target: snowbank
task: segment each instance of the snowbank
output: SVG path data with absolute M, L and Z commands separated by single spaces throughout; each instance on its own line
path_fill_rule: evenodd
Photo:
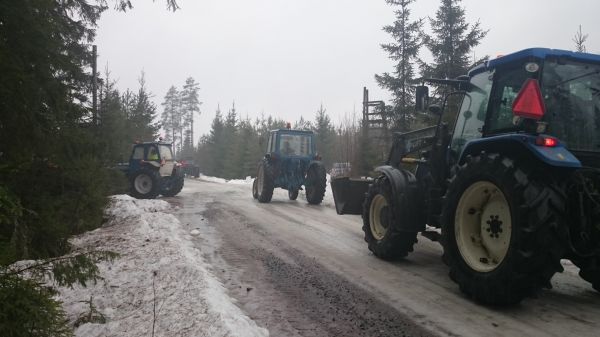
M 104 227 L 75 238 L 72 243 L 79 248 L 111 250 L 121 255 L 112 263 L 99 264 L 102 280 L 87 287 L 61 288 L 59 297 L 71 321 L 76 321 L 81 315 L 89 312 L 89 303 L 81 302 L 93 298 L 93 305 L 106 319 L 106 324 L 86 323 L 75 329 L 76 336 L 122 336 L 126 337 L 151 336 L 268 336 L 268 330 L 259 327 L 236 306 L 222 285 L 211 273 L 199 250 L 193 247 L 190 233 L 186 232 L 174 216 L 167 213 L 171 207 L 165 200 L 140 200 L 122 195 L 112 197 L 111 204 L 106 213 L 108 220 Z
M 201 174 L 200 173 L 199 180 L 218 183 L 225 183 L 243 185 L 251 185 L 253 182 L 253 178 L 249 176 L 248 176 L 244 179 L 234 179 L 228 180 L 221 178 L 208 176 Z

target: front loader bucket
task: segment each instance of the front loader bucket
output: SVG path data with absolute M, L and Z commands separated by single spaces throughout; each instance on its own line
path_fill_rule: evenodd
M 335 178 L 331 177 L 331 185 L 337 213 L 340 214 L 362 214 L 363 202 L 369 185 L 374 180 L 370 179 L 342 177 Z

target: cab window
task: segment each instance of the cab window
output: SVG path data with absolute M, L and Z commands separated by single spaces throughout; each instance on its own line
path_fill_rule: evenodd
M 279 148 L 279 152 L 285 155 L 292 156 L 306 156 L 310 154 L 312 147 L 311 140 L 312 138 L 308 135 L 304 135 L 282 134 L 280 137 Z
M 166 145 L 160 145 L 159 147 L 161 160 L 162 159 L 165 160 L 173 160 L 172 152 L 170 147 Z
M 481 138 L 482 132 L 482 128 L 484 124 L 488 106 L 488 101 L 492 84 L 493 73 L 485 72 L 476 75 L 471 79 L 470 86 L 462 102 L 460 110 L 456 121 L 455 128 L 451 145 L 451 149 L 457 154 L 461 151 L 465 143 L 472 139 Z
M 136 160 L 140 160 L 144 158 L 144 147 L 142 146 L 136 146 L 133 150 L 132 159 Z
M 519 66 L 498 71 L 495 77 L 495 82 L 490 101 L 490 106 L 488 118 L 486 124 L 486 133 L 494 134 L 508 132 L 516 131 L 519 129 L 513 123 L 513 117 L 512 107 L 513 103 L 526 80 L 536 74 L 534 73 L 528 73 L 525 69 L 524 64 Z

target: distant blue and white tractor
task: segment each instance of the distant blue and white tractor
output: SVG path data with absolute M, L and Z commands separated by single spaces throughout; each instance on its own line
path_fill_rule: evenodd
M 269 137 L 266 154 L 259 164 L 257 176 L 253 184 L 253 197 L 263 204 L 271 201 L 274 189 L 278 187 L 288 190 L 289 200 L 296 200 L 299 192 L 304 185 L 307 200 L 309 204 L 320 204 L 324 197 L 326 186 L 326 171 L 316 150 L 314 134 L 310 131 L 291 130 L 288 125 L 288 129 L 271 130 Z
M 132 152 L 128 164 L 124 165 L 120 165 L 120 169 L 125 173 L 130 183 L 130 193 L 133 197 L 141 199 L 151 199 L 155 198 L 160 194 L 169 197 L 174 196 L 180 192 L 184 184 L 184 174 L 182 168 L 174 159 L 171 144 L 163 142 L 146 142 L 144 143 L 138 143 L 133 146 Z

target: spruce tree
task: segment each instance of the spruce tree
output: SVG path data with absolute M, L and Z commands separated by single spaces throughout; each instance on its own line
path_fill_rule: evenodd
M 224 148 L 224 123 L 220 109 L 220 107 L 217 107 L 216 113 L 211 125 L 211 130 L 207 140 L 207 151 L 208 157 L 200 160 L 207 163 L 207 175 L 217 176 L 222 174 L 224 166 L 223 154 Z
M 239 178 L 239 173 L 238 159 L 240 156 L 240 146 L 238 136 L 238 120 L 237 113 L 234 102 L 231 108 L 225 117 L 223 133 L 223 144 L 224 166 L 224 171 L 221 176 L 228 179 Z
M 426 45 L 433 56 L 433 63 L 429 64 L 421 62 L 421 72 L 424 78 L 454 79 L 462 75 L 466 75 L 473 65 L 484 61 L 487 57 L 477 60 L 471 57 L 473 48 L 478 45 L 486 35 L 488 31 L 482 29 L 479 20 L 473 24 L 466 23 L 465 10 L 460 6 L 461 0 L 441 0 L 441 4 L 436 13 L 435 19 L 429 18 L 433 34 L 425 37 Z M 455 120 L 460 100 L 459 96 L 449 96 L 443 118 L 446 122 L 451 123 Z M 446 86 L 435 86 L 434 97 L 441 101 L 453 89 Z M 424 114 L 422 122 L 431 123 L 430 116 Z
M 330 118 L 322 104 L 317 111 L 313 130 L 316 134 L 315 141 L 317 150 L 322 157 L 323 162 L 327 168 L 331 168 L 332 162 L 332 154 L 333 156 L 332 148 L 333 142 L 335 138 L 335 131 L 331 123 Z
M 579 28 L 572 40 L 575 44 L 575 50 L 578 52 L 586 52 L 586 48 L 585 43 L 588 37 L 588 34 L 583 34 L 581 25 L 579 25 Z
M 143 71 L 138 79 L 139 87 L 137 93 L 134 97 L 134 108 L 130 113 L 128 118 L 130 122 L 130 137 L 133 140 L 148 141 L 156 140 L 159 130 L 159 124 L 155 122 L 157 115 L 157 108 L 151 99 L 153 96 L 146 87 L 145 75 Z
M 434 62 L 431 64 L 422 63 L 422 73 L 425 77 L 453 79 L 461 75 L 465 75 L 475 61 L 470 58 L 473 48 L 480 44 L 481 40 L 485 37 L 488 31 L 482 29 L 479 20 L 473 24 L 466 23 L 464 8 L 460 6 L 461 0 L 441 0 L 441 4 L 434 18 L 429 19 L 433 34 L 425 36 L 425 43 L 432 54 Z
M 394 41 L 392 43 L 382 44 L 381 47 L 389 54 L 389 58 L 396 62 L 393 73 L 384 73 L 380 75 L 374 75 L 379 86 L 390 91 L 392 95 L 394 127 L 404 130 L 408 129 L 409 120 L 414 112 L 412 108 L 414 92 L 414 66 L 415 62 L 418 58 L 419 49 L 422 43 L 422 33 L 423 19 L 419 19 L 415 21 L 410 20 L 410 11 L 409 6 L 416 0 L 386 0 L 387 3 L 398 8 L 395 12 L 396 19 L 392 25 L 388 25 L 383 28 L 384 31 L 390 34 Z

